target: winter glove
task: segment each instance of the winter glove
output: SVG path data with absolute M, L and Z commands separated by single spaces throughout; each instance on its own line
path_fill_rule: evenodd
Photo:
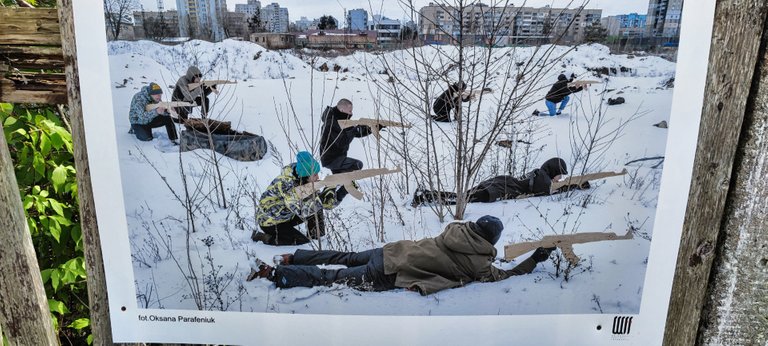
M 379 124 L 375 125 L 377 126 L 379 131 L 385 129 L 386 127 L 386 126 Z
M 340 202 L 345 198 L 348 193 L 348 192 L 344 186 L 342 186 L 337 190 L 335 192 L 335 197 L 338 202 Z
M 551 253 L 555 250 L 555 247 L 548 248 L 538 247 L 534 252 L 531 257 L 532 258 L 538 263 L 546 261 L 549 257 Z
M 572 73 L 570 77 L 572 81 L 573 80 L 577 78 L 575 77 L 577 77 L 575 73 Z
M 325 189 L 321 191 L 319 195 L 321 202 L 325 205 L 329 205 L 333 204 L 336 200 L 337 196 L 336 195 L 336 191 L 332 188 L 325 188 Z
M 372 132 L 371 128 L 367 125 L 358 125 L 357 127 L 358 133 L 356 137 L 364 137 L 370 135 Z

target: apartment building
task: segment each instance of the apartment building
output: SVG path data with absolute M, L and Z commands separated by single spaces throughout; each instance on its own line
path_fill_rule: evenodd
M 287 33 L 289 30 L 289 13 L 287 8 L 281 7 L 276 3 L 272 3 L 261 8 L 261 17 L 266 29 L 271 32 L 278 33 Z
M 640 37 L 644 36 L 646 29 L 646 20 L 647 16 L 635 13 L 606 17 L 601 20 L 602 27 L 606 28 L 609 36 L 623 37 L 627 38 Z
M 368 12 L 363 9 L 354 9 L 348 11 L 346 21 L 346 27 L 351 31 L 363 31 L 368 30 L 368 24 L 369 26 L 368 17 Z
M 648 10 L 646 24 L 646 34 L 650 37 L 661 37 L 666 38 L 679 37 L 681 17 L 684 0 L 649 0 Z
M 502 45 L 534 40 L 540 41 L 579 42 L 584 39 L 586 27 L 600 21 L 602 10 L 578 8 L 574 9 L 544 7 L 540 8 L 507 6 L 503 7 L 488 6 L 481 3 L 459 9 L 434 3 L 420 9 L 419 35 L 428 42 L 440 42 L 447 43 L 454 42 L 460 37 L 466 41 L 480 43 L 490 43 L 489 40 L 494 39 L 493 43 Z
M 223 26 L 226 9 L 226 0 L 176 0 L 179 22 L 179 32 L 181 36 L 197 38 L 209 39 L 213 41 L 220 41 L 225 38 L 225 34 Z

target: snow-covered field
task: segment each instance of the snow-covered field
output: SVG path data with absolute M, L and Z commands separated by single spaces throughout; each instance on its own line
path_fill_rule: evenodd
M 392 98 L 378 91 L 388 77 L 379 73 L 387 60 L 392 75 L 407 80 L 419 79 L 418 73 L 397 61 L 408 61 L 407 52 L 399 51 L 380 55 L 362 52 L 332 59 L 303 59 L 290 52 L 269 51 L 249 42 L 225 41 L 217 44 L 195 41 L 176 46 L 165 46 L 149 42 L 110 42 L 109 54 L 120 164 L 139 307 L 320 314 L 413 315 L 578 314 L 597 313 L 638 313 L 662 171 L 657 160 L 624 165 L 638 158 L 664 156 L 667 131 L 651 125 L 669 119 L 673 91 L 663 84 L 674 76 L 675 64 L 656 57 L 612 56 L 604 46 L 554 47 L 550 59 L 568 53 L 532 83 L 538 83 L 530 97 L 537 101 L 518 112 L 526 128 L 535 128 L 535 142 L 527 165 L 517 151 L 512 165 L 522 172 L 556 155 L 573 165 L 575 160 L 572 145 L 574 129 L 588 126 L 592 112 L 602 104 L 607 123 L 601 133 L 610 132 L 623 121 L 632 118 L 591 169 L 612 170 L 627 168 L 630 174 L 598 182 L 589 190 L 561 195 L 469 205 L 465 218 L 472 220 L 489 213 L 501 218 L 506 227 L 497 248 L 501 257 L 504 244 L 535 239 L 548 234 L 611 231 L 622 235 L 629 226 L 639 228 L 634 239 L 575 245 L 575 252 L 583 260 L 566 281 L 550 260 L 542 264 L 531 274 L 493 283 L 476 283 L 424 297 L 411 291 L 361 292 L 342 286 L 278 290 L 267 280 L 244 281 L 255 256 L 269 262 L 273 255 L 295 251 L 296 247 L 274 247 L 250 241 L 251 232 L 258 227 L 254 220 L 254 202 L 284 164 L 291 162 L 297 150 L 316 150 L 322 108 L 346 97 L 355 103 L 354 117 L 388 116 L 380 108 L 392 104 Z M 211 164 L 211 153 L 204 150 L 181 153 L 168 140 L 163 128 L 155 129 L 155 141 L 142 143 L 129 134 L 128 109 L 132 95 L 152 80 L 163 86 L 168 99 L 175 81 L 191 63 L 200 67 L 207 79 L 237 79 L 238 85 L 225 85 L 216 100 L 211 117 L 232 122 L 237 128 L 264 136 L 275 148 L 262 161 L 241 162 L 218 156 L 227 208 L 216 190 L 216 173 Z M 383 245 L 377 233 L 380 218 L 373 178 L 359 182 L 368 196 L 360 201 L 349 197 L 327 217 L 328 234 L 323 240 L 323 248 L 362 250 Z M 409 181 L 407 192 L 400 176 L 387 183 L 385 194 L 393 196 L 384 206 L 383 230 L 386 242 L 436 236 L 451 219 L 441 222 L 429 207 L 414 208 L 409 205 L 416 181 Z M 565 114 L 555 117 L 528 117 L 533 108 L 544 109 L 543 97 L 560 72 L 575 73 L 582 79 L 600 79 L 587 69 L 623 67 L 632 69 L 611 76 L 600 85 L 573 95 Z M 371 136 L 352 143 L 349 156 L 362 159 L 366 167 L 379 167 L 376 140 Z M 535 48 L 496 48 L 492 56 L 504 66 L 531 59 Z M 493 146 L 480 180 L 502 173 L 507 149 Z M 455 47 L 422 47 L 418 53 L 433 65 L 443 56 L 455 53 Z M 190 191 L 196 231 L 189 238 L 182 169 Z M 423 134 L 423 114 L 404 114 L 405 119 L 414 125 L 407 135 Z M 456 125 L 440 123 L 436 141 L 451 141 Z M 324 63 L 342 66 L 347 72 L 321 72 L 312 68 Z M 400 165 L 395 155 L 382 155 L 382 164 L 389 167 Z M 605 99 L 623 96 L 627 103 L 605 108 Z M 440 160 L 449 160 L 455 153 L 447 148 L 438 153 Z M 493 80 L 490 86 L 500 91 L 505 76 Z M 513 263 L 496 263 L 507 270 Z M 396 136 L 386 130 L 382 136 Z

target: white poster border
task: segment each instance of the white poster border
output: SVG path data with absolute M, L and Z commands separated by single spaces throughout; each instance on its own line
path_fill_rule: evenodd
M 102 5 L 99 1 L 73 1 L 73 5 L 82 101 L 91 176 L 104 257 L 114 342 L 222 343 L 227 344 L 424 344 L 471 344 L 482 340 L 482 344 L 591 345 L 605 344 L 652 345 L 661 344 L 689 189 L 704 93 L 715 5 L 715 0 L 687 2 L 684 9 L 677 69 L 665 163 L 641 305 L 639 314 L 632 316 L 631 333 L 622 336 L 612 333 L 617 315 L 521 315 L 499 316 L 352 316 L 139 309 L 136 300 L 117 150 L 110 83 L 105 30 Z M 162 317 L 174 317 L 177 322 L 157 321 Z M 185 322 L 180 317 L 193 318 Z

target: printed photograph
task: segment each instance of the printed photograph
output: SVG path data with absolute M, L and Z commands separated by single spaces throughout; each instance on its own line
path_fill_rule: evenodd
M 510 1 L 418 0 L 378 1 L 104 0 L 113 112 L 123 194 L 138 308 L 298 314 L 413 316 L 579 314 L 639 314 L 651 244 L 657 208 L 669 126 L 678 126 L 671 114 L 683 0 L 546 0 Z

